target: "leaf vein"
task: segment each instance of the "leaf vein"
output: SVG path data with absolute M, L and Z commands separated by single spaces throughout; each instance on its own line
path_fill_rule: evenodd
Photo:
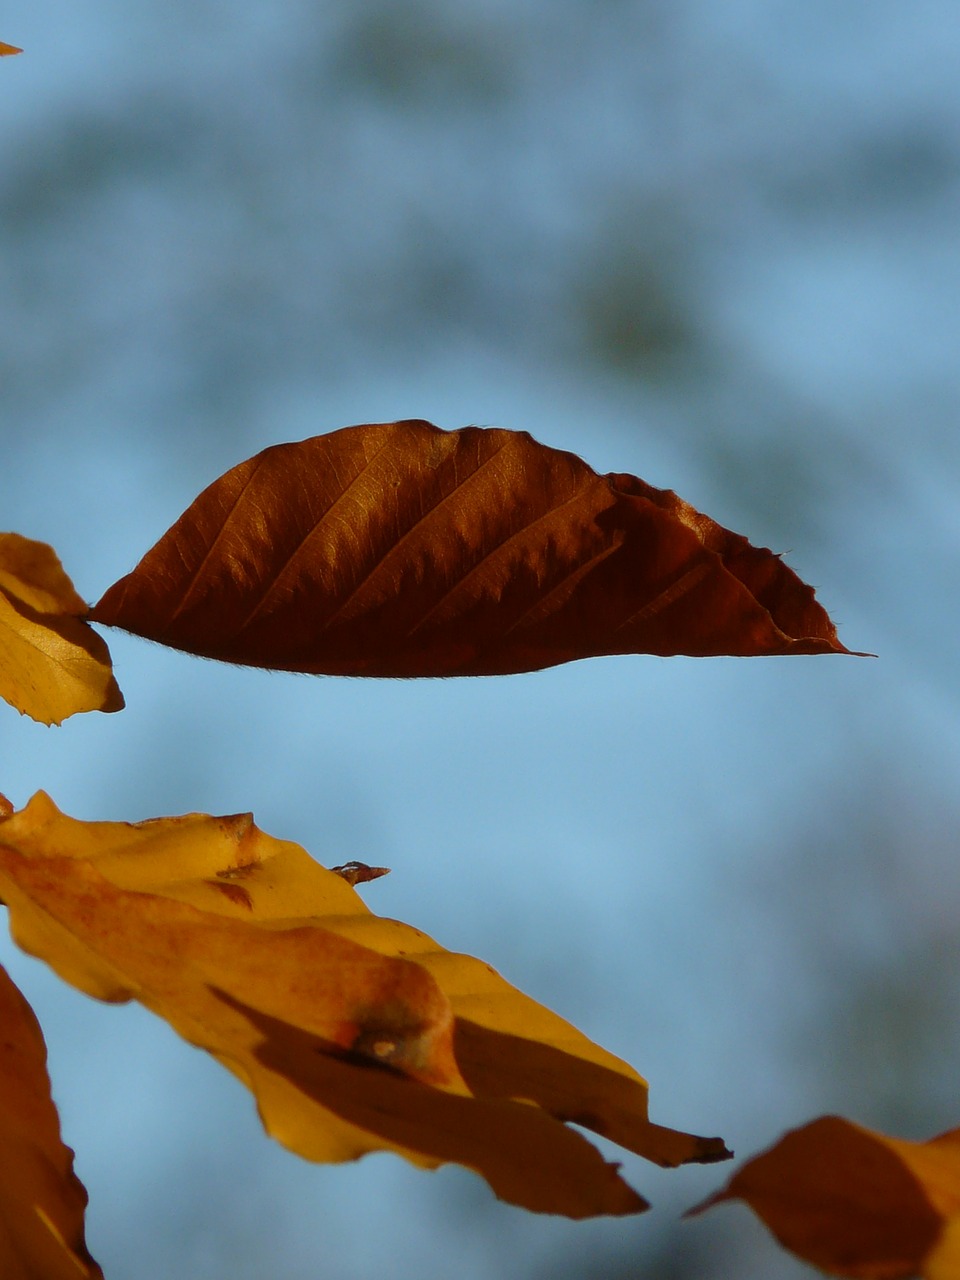
M 278 567 L 264 587 L 259 599 L 234 633 L 234 639 L 242 634 L 252 623 L 269 602 L 280 581 L 291 569 L 304 550 L 338 506 L 361 480 L 392 441 L 392 437 L 388 437 L 375 450 L 352 479 L 343 487 L 330 504 L 315 520 L 305 535 L 283 563 Z M 334 459 L 333 469 L 338 482 L 342 485 Z
M 408 639 L 418 631 L 437 610 L 441 609 L 446 602 L 459 591 L 494 557 L 500 554 L 513 543 L 565 508 L 582 501 L 583 491 L 578 489 L 571 497 L 551 508 L 509 535 L 491 549 L 465 574 L 445 592 L 407 633 Z M 539 606 L 545 597 L 540 595 L 524 616 Z M 577 573 L 581 566 L 577 565 L 565 578 Z M 597 559 L 608 552 L 605 551 L 598 554 Z M 558 588 L 552 587 L 548 595 Z
M 425 510 L 421 509 L 421 514 L 417 519 L 370 567 L 355 587 L 326 620 L 323 629 L 328 629 L 368 584 L 389 558 L 398 552 L 412 535 L 434 516 L 449 502 L 462 493 L 463 489 L 477 478 L 499 455 L 507 445 L 506 440 L 487 458 L 472 470 L 464 479 L 460 480 L 456 468 L 456 459 L 454 460 L 455 482 L 453 489 L 430 507 Z
M 253 469 L 241 488 L 229 511 L 223 520 L 218 530 L 186 586 L 175 609 L 164 624 L 169 628 L 185 609 L 187 602 L 202 578 L 203 572 L 221 541 L 229 524 L 234 520 L 253 482 L 263 465 L 262 458 Z

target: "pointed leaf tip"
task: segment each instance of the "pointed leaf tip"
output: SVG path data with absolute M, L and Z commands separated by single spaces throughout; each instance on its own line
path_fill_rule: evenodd
M 264 450 L 211 484 L 133 570 L 109 589 L 92 611 L 93 619 L 193 653 L 240 664 L 312 673 L 387 676 L 491 675 L 534 670 L 581 658 L 626 653 L 717 655 L 847 653 L 814 593 L 770 550 L 756 548 L 677 498 L 630 475 L 599 475 L 574 454 L 546 447 L 522 432 L 471 427 L 449 432 L 419 420 L 359 426 Z
M 33 1011 L 4 969 L 0 967 L 0 1198 L 0 1274 L 6 1279 L 41 1277 L 45 1280 L 102 1280 L 101 1271 L 86 1249 L 83 1224 L 88 1195 L 73 1170 L 73 1151 L 62 1143 L 58 1114 L 50 1092 L 43 1035 Z

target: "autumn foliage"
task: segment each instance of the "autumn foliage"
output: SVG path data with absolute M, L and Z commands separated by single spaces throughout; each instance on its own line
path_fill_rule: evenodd
M 91 613 L 90 618 L 202 656 L 251 665 L 312 673 L 379 676 L 489 675 L 528 671 L 584 657 L 629 653 L 706 655 L 846 652 L 814 594 L 771 552 L 754 548 L 675 496 L 628 475 L 599 476 L 575 455 L 542 446 L 525 433 L 472 427 L 449 433 L 421 420 L 354 427 L 265 450 L 211 484 L 131 573 L 110 588 Z
M 605 654 L 765 655 L 847 653 L 814 593 L 774 554 L 725 529 L 678 498 L 629 475 L 598 475 L 576 456 L 540 445 L 523 433 L 471 427 L 449 433 L 420 420 L 353 427 L 263 451 L 210 484 L 134 568 L 88 609 L 50 548 L 16 534 L 0 535 L 0 693 L 13 707 L 47 724 L 81 711 L 122 709 L 105 642 L 91 623 L 117 627 L 203 657 L 281 670 L 368 676 L 475 676 L 520 672 Z M 475 959 L 448 951 L 413 927 L 374 915 L 354 887 L 383 869 L 323 868 L 300 847 L 260 832 L 250 815 L 172 817 L 137 823 L 74 821 L 40 791 L 20 810 L 0 799 L 0 891 L 16 942 L 80 990 L 103 1001 L 137 1000 L 218 1060 L 252 1090 L 267 1133 L 310 1161 L 345 1161 L 385 1149 L 427 1168 L 455 1161 L 482 1175 L 500 1198 L 530 1210 L 574 1217 L 641 1212 L 647 1203 L 580 1132 L 592 1131 L 662 1166 L 723 1160 L 731 1155 L 721 1138 L 696 1136 L 651 1122 L 644 1078 Z M 956 1131 L 925 1144 L 901 1142 L 826 1118 L 788 1136 L 773 1150 L 749 1162 L 707 1204 L 738 1197 L 751 1205 L 786 1247 L 838 1276 L 891 1278 L 919 1273 L 937 1280 L 960 1274 L 960 1145 Z M 59 1134 L 39 1028 L 23 998 L 0 970 L 0 1122 L 5 1156 L 0 1183 L 0 1273 L 5 1277 L 100 1275 L 82 1239 L 85 1196 Z
M 960 1128 L 923 1143 L 899 1140 L 868 1130 L 839 1117 L 825 1116 L 785 1135 L 773 1148 L 747 1162 L 722 1190 L 691 1212 L 697 1213 L 726 1200 L 739 1199 L 751 1206 L 782 1244 L 824 1271 L 858 1280 L 884 1280 L 921 1274 L 928 1280 L 954 1280 L 960 1273 Z

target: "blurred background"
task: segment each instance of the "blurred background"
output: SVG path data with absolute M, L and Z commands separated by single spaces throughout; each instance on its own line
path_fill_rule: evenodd
M 818 591 L 847 644 L 879 659 L 605 659 L 508 679 L 370 683 L 231 670 L 116 634 L 108 637 L 128 709 L 44 729 L 0 707 L 0 787 L 19 807 L 40 787 L 76 818 L 129 820 L 188 811 L 252 811 L 265 831 L 300 842 L 328 866 L 354 857 L 394 869 L 363 892 L 370 905 L 485 959 L 647 1076 L 655 1121 L 725 1138 L 742 1158 L 824 1111 L 919 1139 L 960 1123 L 959 684 L 955 655 L 960 609 L 960 28 L 952 2 L 790 0 L 358 0 L 284 4 L 38 0 L 9 8 L 0 37 L 27 50 L 0 65 L 0 526 L 54 544 L 81 594 L 94 601 L 219 473 L 263 447 L 356 423 L 422 415 L 444 427 L 499 424 L 678 492 L 717 520 L 780 552 Z M 792 1280 L 807 1275 L 740 1206 L 681 1224 L 679 1212 L 721 1185 L 730 1167 L 662 1171 L 626 1155 L 626 1176 L 655 1206 L 641 1218 L 574 1224 L 505 1207 L 466 1171 L 420 1172 L 387 1155 L 336 1169 L 303 1163 L 262 1137 L 250 1097 L 221 1068 L 136 1007 L 104 1007 L 71 992 L 2 938 L 0 956 L 42 1017 L 65 1137 L 91 1196 L 87 1240 L 110 1280 L 367 1278 L 622 1277 Z

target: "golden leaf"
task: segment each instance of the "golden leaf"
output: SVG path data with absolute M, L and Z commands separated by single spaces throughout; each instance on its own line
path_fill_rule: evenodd
M 137 999 L 218 1058 L 252 1088 L 267 1130 L 292 1149 L 313 1160 L 345 1160 L 375 1149 L 390 1149 L 423 1166 L 458 1161 L 482 1174 L 500 1197 L 530 1209 L 576 1216 L 638 1212 L 646 1204 L 566 1121 L 576 1121 L 663 1165 L 727 1157 L 721 1140 L 697 1138 L 652 1124 L 647 1119 L 647 1086 L 640 1076 L 558 1017 L 525 997 L 480 961 L 447 952 L 414 928 L 374 916 L 345 878 L 318 865 L 297 845 L 268 837 L 245 815 L 223 818 L 193 815 L 134 824 L 76 822 L 40 793 L 23 809 L 0 823 L 0 895 L 10 906 L 12 932 L 24 949 L 47 960 L 63 978 L 100 999 Z
M 0 56 L 6 56 L 18 54 L 24 51 L 20 48 L 0 41 Z
M 697 1213 L 726 1200 L 741 1198 L 754 1210 L 781 1243 L 803 1259 L 831 1274 L 863 1280 L 898 1280 L 919 1274 L 929 1280 L 956 1280 L 960 1258 L 960 1128 L 923 1143 L 891 1138 L 838 1117 L 822 1117 L 789 1133 L 767 1151 L 745 1163 L 724 1189 L 690 1212 Z
M 101 1280 L 101 1272 L 85 1247 L 83 1221 L 88 1195 L 73 1171 L 73 1152 L 62 1143 L 56 1108 L 51 1097 L 43 1035 L 32 1010 L 5 970 L 0 966 L 0 1275 L 6 1280 Z
M 23 713 L 44 724 L 60 723 L 74 713 L 93 710 L 111 712 L 123 709 L 123 698 L 113 676 L 107 644 L 84 620 L 89 608 L 75 590 L 51 546 L 12 533 L 0 533 L 0 696 Z
M 723 528 L 675 496 L 628 475 L 598 475 L 576 456 L 538 444 L 526 433 L 471 427 L 448 433 L 420 420 L 353 427 L 263 451 L 212 483 L 132 571 L 108 589 L 90 617 L 189 652 L 249 665 L 315 673 L 385 676 L 489 675 L 532 670 L 584 657 L 633 652 L 703 656 L 847 652 L 813 593 L 776 555 Z

